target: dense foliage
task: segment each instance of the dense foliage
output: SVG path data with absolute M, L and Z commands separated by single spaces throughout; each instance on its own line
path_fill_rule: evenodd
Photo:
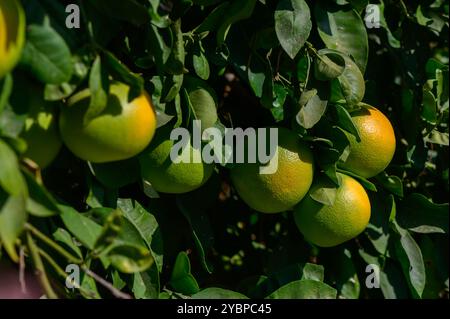
M 81 28 L 66 28 L 68 0 L 21 0 L 26 13 L 26 41 L 18 66 L 0 80 L 0 257 L 39 271 L 38 277 L 47 297 L 90 298 L 110 297 L 161 298 L 245 298 L 448 298 L 449 239 L 448 121 L 449 93 L 448 56 L 448 2 L 440 0 L 381 1 L 355 0 L 80 0 Z M 38 97 L 51 108 L 62 109 L 70 96 L 89 86 L 92 96 L 88 115 L 93 118 L 105 109 L 107 93 L 113 80 L 129 84 L 132 99 L 145 90 L 152 98 L 160 128 L 169 124 L 190 128 L 193 118 L 218 128 L 279 126 L 293 129 L 314 152 L 316 175 L 328 180 L 330 186 L 316 193 L 314 199 L 327 205 L 332 199 L 338 183 L 337 172 L 349 173 L 336 165 L 348 152 L 348 135 L 359 135 L 350 115 L 364 102 L 378 108 L 392 121 L 397 141 L 395 157 L 385 172 L 369 179 L 351 173 L 368 191 L 373 211 L 369 226 L 358 238 L 333 248 L 319 248 L 305 241 L 293 222 L 292 212 L 270 215 L 253 211 L 236 195 L 227 165 L 217 165 L 211 178 L 199 189 L 180 195 L 159 194 L 142 178 L 138 158 L 98 165 L 81 160 L 65 147 L 45 170 L 26 157 L 27 143 L 23 137 L 31 99 Z M 81 268 L 80 289 L 66 288 L 66 267 L 71 263 Z M 380 288 L 369 289 L 365 280 L 373 272 L 365 267 L 370 264 L 380 267 Z M 193 86 L 211 94 L 191 94 Z M 40 147 L 43 153 L 52 142 L 44 141 Z M 7 59 L 0 43 L 0 59 Z

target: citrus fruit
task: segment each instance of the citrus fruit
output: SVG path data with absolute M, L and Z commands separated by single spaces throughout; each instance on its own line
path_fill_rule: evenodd
M 60 127 L 63 140 L 69 149 L 80 158 L 95 163 L 104 163 L 128 159 L 138 154 L 147 147 L 154 135 L 157 120 L 150 97 L 144 92 L 132 101 L 128 101 L 129 87 L 120 83 L 115 83 L 110 86 L 110 91 L 106 108 L 97 116 L 86 124 L 85 119 L 90 103 L 91 92 L 88 88 L 76 94 L 68 100 L 67 106 L 62 109 L 60 120 Z
M 27 142 L 27 148 L 24 156 L 31 159 L 42 168 L 46 168 L 57 156 L 62 146 L 62 142 L 59 133 L 57 125 L 57 109 L 54 104 L 47 102 L 38 94 L 34 92 L 28 96 L 29 108 L 28 116 L 25 121 L 25 126 L 21 136 Z
M 350 154 L 344 163 L 340 164 L 342 168 L 366 178 L 372 177 L 383 171 L 390 163 L 394 155 L 396 146 L 396 142 L 394 130 L 388 118 L 381 112 L 375 108 L 363 103 L 361 110 L 352 113 L 352 118 L 355 125 L 359 132 L 361 140 L 359 143 L 353 135 L 348 134 L 348 138 L 350 142 Z
M 194 148 L 189 142 L 184 151 L 190 154 L 190 163 L 181 162 L 177 163 L 173 162 L 170 156 L 171 151 L 176 142 L 170 139 L 170 126 L 165 126 L 159 129 L 154 139 L 147 149 L 139 156 L 142 177 L 151 183 L 152 187 L 157 191 L 163 193 L 167 193 L 178 194 L 190 192 L 200 187 L 209 179 L 213 172 L 214 164 L 207 164 L 202 161 L 198 162 L 193 161 L 194 158 L 200 158 L 201 154 L 201 149 Z
M 308 191 L 313 181 L 313 174 L 314 168 L 312 151 L 303 143 L 295 133 L 285 128 L 278 128 L 278 168 L 274 174 L 260 174 L 260 163 L 237 163 L 231 170 L 231 178 L 238 194 L 247 205 L 257 211 L 265 213 L 279 213 L 293 208 L 305 195 Z M 276 160 L 275 156 L 272 160 Z
M 308 196 L 295 207 L 294 212 L 294 217 L 296 224 L 300 231 L 309 242 L 321 247 L 330 247 L 338 245 L 359 235 L 366 227 L 369 221 L 371 213 L 371 205 L 367 193 L 360 183 L 351 177 L 343 174 L 338 174 L 340 181 L 340 186 L 337 190 L 335 200 L 333 204 L 329 206 L 316 201 L 309 195 L 324 186 L 323 181 L 318 181 L 312 186 Z
M 25 19 L 25 14 L 20 2 L 16 0 L 2 0 L 0 3 L 0 79 L 2 78 L 16 66 L 20 58 L 25 41 L 25 28 L 26 24 Z

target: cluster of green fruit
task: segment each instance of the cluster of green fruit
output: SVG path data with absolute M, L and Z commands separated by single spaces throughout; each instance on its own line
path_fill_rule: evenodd
M 145 92 L 131 101 L 127 100 L 130 88 L 124 84 L 115 83 L 110 86 L 108 101 L 105 109 L 93 119 L 86 121 L 92 94 L 88 88 L 73 95 L 62 108 L 58 118 L 58 108 L 45 101 L 39 91 L 28 95 L 29 111 L 22 137 L 27 142 L 28 148 L 24 156 L 33 160 L 43 169 L 55 159 L 63 143 L 78 157 L 92 163 L 110 163 L 128 159 L 138 156 L 142 178 L 150 182 L 155 191 L 166 193 L 184 193 L 192 191 L 203 185 L 213 173 L 214 165 L 203 163 L 173 163 L 169 157 L 174 142 L 169 138 L 170 130 L 168 125 L 157 129 L 157 117 L 150 98 Z M 371 212 L 370 201 L 364 188 L 353 178 L 339 173 L 340 183 L 333 205 L 324 205 L 314 200 L 309 194 L 324 187 L 323 182 L 314 178 L 315 167 L 313 154 L 309 146 L 300 140 L 297 134 L 285 128 L 279 128 L 278 159 L 278 171 L 269 175 L 260 175 L 259 164 L 244 163 L 233 166 L 230 172 L 232 182 L 241 199 L 255 210 L 265 213 L 279 213 L 293 209 L 296 224 L 307 240 L 319 246 L 328 247 L 338 245 L 360 234 L 368 224 Z M 366 178 L 372 177 L 383 171 L 389 164 L 395 152 L 395 134 L 389 121 L 379 110 L 367 105 L 361 105 L 361 110 L 352 113 L 353 121 L 359 132 L 360 141 L 349 135 L 350 155 L 341 166 L 347 170 Z M 24 19 L 23 11 L 15 1 L 1 1 L 0 9 L 0 79 L 15 66 L 23 46 L 25 31 L 17 27 L 13 30 L 7 26 L 25 25 L 10 19 Z M 190 153 L 200 151 L 188 145 Z
M 122 84 L 113 84 L 111 88 L 108 105 L 101 115 L 86 124 L 83 120 L 89 107 L 90 93 L 88 89 L 74 95 L 62 109 L 59 119 L 60 135 L 57 128 L 55 108 L 33 95 L 31 110 L 23 135 L 29 146 L 25 155 L 45 168 L 56 156 L 61 146 L 60 136 L 68 148 L 77 156 L 92 163 L 105 163 L 123 160 L 139 155 L 142 177 L 151 183 L 156 191 L 164 193 L 187 193 L 203 185 L 213 173 L 214 165 L 203 163 L 173 163 L 169 155 L 175 142 L 170 139 L 170 125 L 156 129 L 156 116 L 149 97 L 145 94 L 130 102 L 126 102 L 129 88 Z M 277 213 L 293 209 L 298 227 L 308 240 L 320 246 L 334 246 L 355 237 L 365 229 L 370 217 L 370 203 L 364 188 L 351 177 L 339 173 L 341 182 L 333 205 L 329 206 L 318 203 L 306 195 L 322 187 L 321 181 L 314 182 L 314 160 L 312 151 L 294 132 L 284 128 L 279 128 L 278 159 L 278 170 L 274 174 L 262 175 L 259 170 L 260 166 L 256 163 L 237 164 L 231 168 L 231 178 L 239 195 L 251 208 L 264 213 Z M 391 124 L 381 112 L 370 106 L 365 106 L 353 115 L 353 119 L 359 130 L 361 141 L 350 137 L 350 154 L 342 167 L 363 177 L 370 178 L 383 171 L 392 159 L 395 149 L 395 137 Z M 188 144 L 190 153 L 201 151 Z

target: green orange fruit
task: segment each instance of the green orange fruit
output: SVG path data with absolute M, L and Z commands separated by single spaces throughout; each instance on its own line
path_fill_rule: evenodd
M 317 181 L 311 188 L 309 195 L 295 207 L 294 213 L 294 217 L 296 224 L 300 231 L 309 242 L 321 247 L 330 247 L 338 245 L 358 236 L 365 229 L 369 222 L 371 213 L 371 205 L 367 193 L 360 183 L 351 177 L 343 174 L 338 174 L 341 184 L 337 190 L 335 200 L 332 205 L 325 205 L 314 200 L 310 194 L 325 186 L 322 181 Z
M 20 59 L 22 50 L 25 42 L 25 34 L 26 20 L 24 11 L 20 1 L 14 0 L 2 0 L 0 3 L 0 79 L 2 78 L 14 68 Z
M 190 192 L 202 186 L 211 176 L 215 165 L 204 163 L 202 159 L 198 162 L 194 161 L 195 157 L 201 159 L 201 149 L 194 148 L 189 142 L 186 147 L 185 152 L 189 152 L 190 156 L 190 163 L 172 161 L 170 154 L 172 149 L 176 142 L 170 139 L 170 126 L 168 125 L 159 129 L 154 139 L 147 149 L 139 156 L 142 177 L 149 182 L 156 191 L 163 193 L 167 193 L 178 194 Z
M 63 107 L 60 118 L 60 128 L 63 141 L 70 150 L 81 159 L 95 163 L 104 163 L 123 160 L 133 157 L 141 152 L 148 146 L 154 135 L 157 125 L 156 115 L 150 98 L 145 92 L 132 101 L 128 101 L 128 97 L 130 88 L 126 85 L 121 83 L 115 83 L 110 86 L 110 91 L 106 108 L 97 116 L 88 122 L 84 121 L 89 108 L 91 93 L 89 89 L 84 90 L 76 94 L 68 100 L 67 106 Z
M 302 142 L 294 132 L 284 128 L 278 128 L 278 168 L 274 174 L 260 174 L 260 163 L 237 163 L 231 170 L 231 178 L 238 194 L 247 205 L 257 211 L 265 213 L 279 213 L 293 208 L 307 193 L 313 181 L 314 169 L 314 162 L 312 153 L 308 146 Z M 275 156 L 272 160 L 276 160 Z
M 396 140 L 394 130 L 388 118 L 381 112 L 375 108 L 367 104 L 363 104 L 361 109 L 351 114 L 354 123 L 359 132 L 361 140 L 359 143 L 353 135 L 348 134 L 350 145 L 350 153 L 345 162 L 340 164 L 342 168 L 366 178 L 375 176 L 385 170 L 391 161 L 394 155 L 396 147 Z
M 40 168 L 45 168 L 52 163 L 58 154 L 62 146 L 62 141 L 59 134 L 57 118 L 57 108 L 53 103 L 45 102 L 42 96 L 39 95 L 38 92 L 33 92 L 28 96 L 29 100 L 29 109 L 28 116 L 25 121 L 25 126 L 21 136 L 27 143 L 27 148 L 24 154 L 25 157 L 29 158 L 39 165 Z

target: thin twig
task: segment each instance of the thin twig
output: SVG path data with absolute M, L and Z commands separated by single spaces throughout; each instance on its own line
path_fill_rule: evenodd
M 69 261 L 69 262 L 80 265 L 83 270 L 88 275 L 100 284 L 109 290 L 115 297 L 123 299 L 133 299 L 130 295 L 124 293 L 117 289 L 110 283 L 93 272 L 89 268 L 84 265 L 82 260 L 74 256 L 68 252 L 51 239 L 42 233 L 33 226 L 27 222 L 24 227 L 29 231 L 28 235 L 31 233 L 43 241 L 48 245 L 54 249 Z
M 89 276 L 93 278 L 94 280 L 107 289 L 117 298 L 124 299 L 133 299 L 130 295 L 122 292 L 116 288 L 109 282 L 104 279 L 93 272 L 88 268 L 86 266 L 82 266 L 83 271 Z
M 24 246 L 22 246 L 20 247 L 19 258 L 20 256 L 19 263 L 19 280 L 21 288 L 22 293 L 25 294 L 27 293 L 26 283 L 25 276 L 25 255 Z

